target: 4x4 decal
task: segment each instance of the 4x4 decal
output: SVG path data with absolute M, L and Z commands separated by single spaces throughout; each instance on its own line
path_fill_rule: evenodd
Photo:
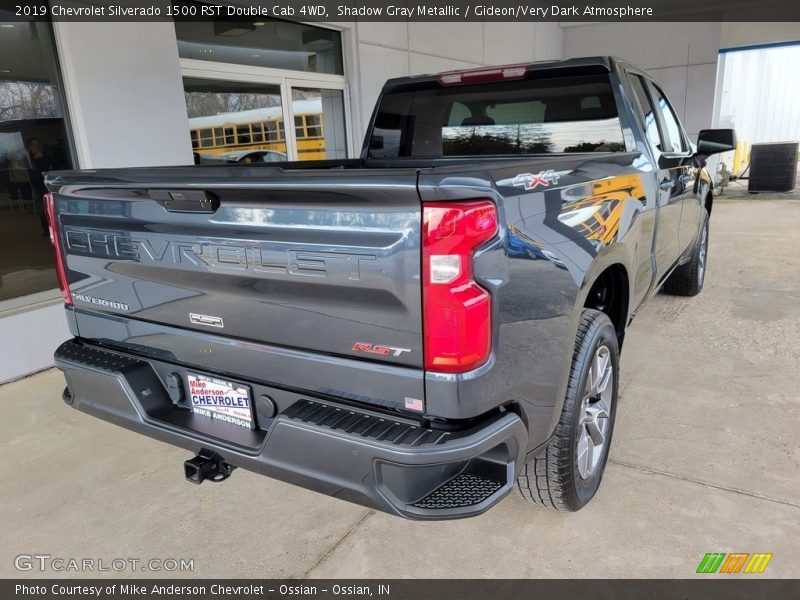
M 552 169 L 547 169 L 536 174 L 528 173 L 523 173 L 515 176 L 511 184 L 515 187 L 522 187 L 526 190 L 531 190 L 541 186 L 546 187 L 557 184 L 560 177 L 558 173 Z

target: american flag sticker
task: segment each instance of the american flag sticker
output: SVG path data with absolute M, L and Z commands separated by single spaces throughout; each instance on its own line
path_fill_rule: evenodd
M 421 412 L 423 411 L 423 401 L 419 399 L 405 397 L 405 409 Z

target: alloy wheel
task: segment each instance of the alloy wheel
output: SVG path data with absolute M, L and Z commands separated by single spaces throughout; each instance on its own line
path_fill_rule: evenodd
M 702 284 L 704 280 L 704 276 L 705 272 L 707 251 L 708 235 L 708 227 L 706 223 L 702 230 L 698 259 L 698 283 Z
M 614 392 L 613 368 L 610 348 L 601 344 L 596 350 L 592 360 L 584 389 L 581 411 L 581 421 L 578 433 L 577 456 L 577 468 L 582 479 L 589 479 L 597 470 L 606 447 L 610 423 L 611 404 Z

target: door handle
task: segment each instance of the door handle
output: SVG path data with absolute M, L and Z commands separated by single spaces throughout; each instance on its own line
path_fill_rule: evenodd
M 662 190 L 667 191 L 671 191 L 675 186 L 675 181 L 670 179 L 671 180 L 667 180 L 660 182 L 659 187 Z
M 684 174 L 679 177 L 680 182 L 685 185 L 693 180 L 693 176 L 688 174 Z
M 157 202 L 169 212 L 192 213 L 214 213 L 219 207 L 220 203 L 218 198 L 212 193 L 199 190 L 160 190 L 150 189 L 148 192 L 151 198 Z

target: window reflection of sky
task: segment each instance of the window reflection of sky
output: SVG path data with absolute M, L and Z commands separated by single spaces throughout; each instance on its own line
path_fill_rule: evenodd
M 573 148 L 587 143 L 592 144 L 604 143 L 609 146 L 609 151 L 620 150 L 615 145 L 624 146 L 619 119 L 616 117 L 607 119 L 504 125 L 454 126 L 443 127 L 442 134 L 444 140 L 450 140 L 474 135 L 500 137 L 512 142 L 518 142 L 522 146 L 538 143 L 545 143 L 549 145 L 549 152 L 565 152 L 567 148 Z

